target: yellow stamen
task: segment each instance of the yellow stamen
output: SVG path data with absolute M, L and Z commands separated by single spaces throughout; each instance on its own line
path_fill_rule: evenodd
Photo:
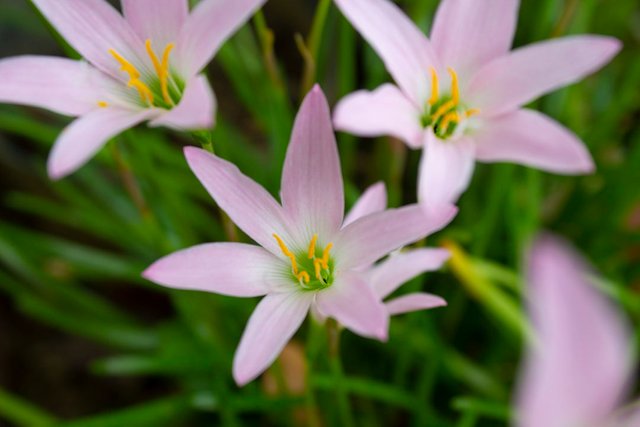
M 323 260 L 321 259 L 315 259 L 314 262 L 315 276 L 318 280 L 322 280 L 321 271 L 321 270 L 323 266 Z
M 459 87 L 458 77 L 455 71 L 450 67 L 446 68 L 451 76 L 452 83 L 451 81 L 451 85 L 452 99 L 454 101 L 454 105 L 457 106 L 458 105 L 460 100 Z
M 302 271 L 296 276 L 299 281 L 304 281 L 305 283 L 309 283 L 310 279 L 310 278 L 309 274 L 305 271 Z
M 121 71 L 126 72 L 129 76 L 130 79 L 128 85 L 138 90 L 139 94 L 143 101 L 153 106 L 153 94 L 146 84 L 143 83 L 140 79 L 141 75 L 137 68 L 113 49 L 109 49 L 109 53 L 116 59 L 121 66 Z
M 284 255 L 290 259 L 292 266 L 292 270 L 294 275 L 299 279 L 300 279 L 296 260 L 295 256 L 288 248 L 282 239 L 278 235 L 274 233 L 273 236 L 277 241 L 280 248 Z
M 323 268 L 328 269 L 329 267 L 328 263 L 329 259 L 330 251 L 332 249 L 333 245 L 333 243 L 329 243 L 325 248 L 323 252 L 322 262 L 323 266 Z
M 466 117 L 469 118 L 479 114 L 480 112 L 480 110 L 478 109 L 470 109 L 465 112 Z
M 451 109 L 456 107 L 456 104 L 453 99 L 448 101 L 439 107 L 436 111 L 432 117 L 432 122 L 435 123 L 447 113 Z
M 444 117 L 440 126 L 440 128 L 443 132 L 447 132 L 448 128 L 451 123 L 459 123 L 460 119 L 458 113 L 454 111 L 448 114 Z
M 436 68 L 431 67 L 430 69 L 432 81 L 431 79 L 431 97 L 428 102 L 432 106 L 438 101 L 439 97 L 439 83 L 437 73 L 435 69 Z
M 97 105 L 101 108 L 107 108 L 109 104 L 107 102 L 103 101 L 98 101 Z
M 145 44 L 147 52 L 152 61 L 154 67 L 159 78 L 162 94 L 165 102 L 171 105 L 175 105 L 170 95 L 168 87 L 169 71 L 169 56 L 174 47 L 172 43 L 167 45 L 163 54 L 162 63 L 158 58 L 152 48 L 151 40 L 147 39 Z
M 315 256 L 315 249 L 318 236 L 316 233 L 313 237 L 309 246 L 308 253 L 308 257 L 309 259 L 313 259 Z
M 154 98 L 153 94 L 146 84 L 144 84 L 141 80 L 137 79 L 132 79 L 128 82 L 128 86 L 133 87 L 138 91 L 142 100 L 146 102 L 151 106 L 153 105 Z

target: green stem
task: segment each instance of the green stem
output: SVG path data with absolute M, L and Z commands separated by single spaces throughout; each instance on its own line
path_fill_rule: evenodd
M 128 166 L 123 157 L 118 142 L 111 143 L 112 155 L 114 160 L 122 183 L 141 216 L 145 220 L 152 220 L 152 214 L 145 199 L 135 176 L 130 167 Z
M 296 36 L 296 43 L 299 50 L 304 59 L 305 65 L 302 84 L 302 98 L 311 89 L 315 82 L 317 77 L 317 62 L 318 54 L 328 14 L 331 4 L 331 0 L 321 0 L 318 4 L 309 35 L 306 41 L 298 33 Z
M 329 361 L 330 368 L 335 382 L 337 403 L 339 414 L 341 420 L 340 425 L 344 427 L 355 427 L 355 425 L 344 380 L 344 373 L 339 353 L 340 339 L 340 330 L 337 323 L 330 318 L 327 322 L 327 333 Z

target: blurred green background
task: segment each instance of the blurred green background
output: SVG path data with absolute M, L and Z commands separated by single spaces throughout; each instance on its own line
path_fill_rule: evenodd
M 547 228 L 571 240 L 605 276 L 600 284 L 640 326 L 640 3 L 636 0 L 522 0 L 516 46 L 566 34 L 589 33 L 612 35 L 622 39 L 626 47 L 610 66 L 587 80 L 539 100 L 533 105 L 573 129 L 585 140 L 596 161 L 599 172 L 587 177 L 559 177 L 512 165 L 481 165 L 460 204 L 461 214 L 449 228 L 429 240 L 431 246 L 447 241 L 456 248 L 456 261 L 440 272 L 410 282 L 402 291 L 424 289 L 447 298 L 450 307 L 393 318 L 388 345 L 364 339 L 347 332 L 342 335 L 342 366 L 329 366 L 324 332 L 308 320 L 283 355 L 264 377 L 239 390 L 231 380 L 231 360 L 246 320 L 257 302 L 192 292 L 174 292 L 143 281 L 139 272 L 161 255 L 198 243 L 226 239 L 217 208 L 185 165 L 180 146 L 196 143 L 185 135 L 139 127 L 120 136 L 77 174 L 53 184 L 45 175 L 46 154 L 68 119 L 40 110 L 0 104 L 0 426 L 130 427 L 143 426 L 343 426 L 353 419 L 356 426 L 507 426 L 511 395 L 527 325 L 521 309 L 523 255 L 533 234 Z M 213 134 L 216 151 L 275 193 L 295 111 L 310 82 L 319 81 L 333 103 L 356 88 L 374 88 L 389 79 L 381 63 L 330 2 L 271 0 L 260 15 L 228 42 L 208 70 L 219 101 L 218 125 Z M 391 138 L 372 141 L 338 135 L 349 203 L 368 186 L 381 179 L 387 183 L 393 207 L 414 200 L 418 155 Z M 65 55 L 54 36 L 26 0 L 0 0 L 0 57 L 27 54 Z M 437 0 L 404 0 L 399 3 L 424 30 L 428 30 Z

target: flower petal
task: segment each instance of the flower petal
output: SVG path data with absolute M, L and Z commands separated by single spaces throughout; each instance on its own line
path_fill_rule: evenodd
M 188 0 L 122 0 L 122 7 L 124 15 L 129 24 L 137 33 L 142 40 L 150 39 L 157 46 L 164 48 L 170 43 L 176 43 L 180 31 L 189 13 L 189 9 Z
M 281 281 L 278 274 L 279 268 L 285 269 L 286 265 L 272 254 L 260 247 L 246 244 L 224 242 L 218 243 L 203 244 L 173 253 L 157 261 L 143 273 L 143 277 L 158 284 L 171 288 L 203 291 L 238 297 L 251 297 L 264 295 L 280 286 Z
M 616 39 L 609 37 L 585 35 L 581 36 L 572 36 L 539 43 L 518 49 L 506 56 L 497 59 L 487 64 L 473 77 L 468 90 L 468 103 L 481 110 L 484 116 L 499 115 L 513 110 L 545 94 L 578 81 L 599 69 L 612 60 L 621 47 L 621 43 Z
M 316 233 L 328 240 L 342 225 L 344 213 L 344 202 L 343 183 L 337 146 L 331 123 L 329 108 L 325 96 L 317 85 L 306 97 L 297 116 L 287 153 L 282 176 L 282 187 L 281 194 L 283 207 L 300 228 L 301 240 L 307 243 Z
M 317 293 L 317 307 L 322 315 L 333 318 L 346 327 L 359 335 L 386 341 L 388 334 L 388 316 L 383 303 L 374 293 L 369 285 L 359 275 L 351 273 L 343 273 L 330 288 Z
M 475 165 L 474 144 L 469 138 L 464 137 L 455 141 L 443 141 L 435 137 L 431 131 L 427 136 L 424 151 L 420 165 L 418 188 L 418 200 L 429 205 L 449 204 L 455 203 L 467 188 L 472 177 Z
M 376 137 L 386 135 L 390 135 L 402 140 L 410 147 L 417 148 L 422 145 L 423 129 L 420 123 L 421 110 L 395 86 L 390 84 L 385 84 L 373 92 L 365 91 L 358 91 L 347 96 L 340 101 L 335 110 L 334 117 L 334 124 L 336 129 L 364 137 Z
M 432 233 L 441 229 L 451 221 L 457 212 L 457 207 L 440 205 L 432 207 L 416 205 L 411 205 L 396 209 L 392 209 L 366 216 L 354 222 L 343 229 L 336 239 L 334 247 L 334 255 L 340 269 L 353 269 L 361 267 L 368 267 L 380 258 L 401 247 L 421 239 Z
M 215 96 L 206 77 L 201 75 L 195 77 L 187 84 L 182 98 L 179 104 L 165 114 L 162 115 L 150 123 L 150 126 L 163 126 L 180 131 L 191 130 L 209 129 L 214 127 L 215 121 L 215 114 L 217 105 Z
M 186 77 L 198 74 L 211 60 L 223 43 L 236 31 L 264 4 L 266 0 L 203 0 L 194 9 L 186 21 L 180 34 L 176 49 L 176 53 L 179 63 Z
M 85 62 L 55 57 L 33 56 L 22 56 L 0 60 L 0 102 L 12 103 L 40 107 L 62 114 L 72 116 L 82 115 L 98 107 L 98 101 L 103 100 L 105 93 L 103 89 L 106 80 L 106 76 Z
M 427 248 L 423 249 L 414 249 L 391 256 L 386 260 L 370 270 L 370 281 L 376 293 L 382 300 L 392 293 L 402 285 L 413 278 L 425 272 L 437 270 L 449 259 L 450 253 L 445 249 L 436 249 Z
M 61 134 L 55 144 L 49 156 L 48 163 L 49 176 L 53 179 L 60 179 L 72 173 L 82 166 L 109 140 L 125 130 L 133 127 L 157 114 L 156 110 L 135 111 L 109 107 L 95 110 L 79 118 L 70 124 Z
M 446 306 L 447 304 L 445 300 L 441 297 L 425 293 L 413 293 L 399 297 L 385 303 L 385 305 L 390 315 L 395 315 Z
M 479 67 L 494 59 L 506 54 L 510 49 L 515 32 L 518 14 L 519 0 L 443 0 L 440 4 L 435 18 L 431 35 L 431 42 L 441 61 L 446 65 L 454 68 L 463 82 Z
M 550 236 L 543 236 L 534 245 L 529 262 L 529 309 L 538 337 L 537 346 L 529 351 L 520 382 L 518 399 L 521 427 L 563 427 L 571 425 L 599 425 L 609 416 L 621 397 L 630 374 L 631 337 L 619 313 L 592 287 L 587 278 L 588 270 L 583 263 L 565 244 Z
M 254 311 L 247 325 L 235 355 L 233 365 L 233 375 L 237 385 L 242 386 L 253 380 L 271 365 L 300 326 L 305 318 L 315 294 L 311 292 L 295 292 L 293 293 L 280 293 L 270 294 L 263 298 Z
M 357 201 L 345 218 L 343 228 L 355 221 L 361 218 L 374 213 L 380 212 L 385 210 L 387 206 L 387 194 L 385 185 L 382 181 L 369 187 Z
M 514 162 L 538 168 L 551 172 L 566 174 L 592 173 L 595 168 L 592 158 L 584 144 L 577 136 L 567 129 L 547 116 L 532 110 L 519 110 L 513 113 L 486 120 L 474 136 L 476 143 L 476 156 L 478 160 L 486 162 L 498 162 L 505 161 Z
M 151 72 L 143 55 L 144 43 L 120 14 L 106 0 L 33 0 L 33 2 L 47 19 L 66 40 L 85 58 L 100 69 L 121 80 L 128 80 L 127 75 L 120 70 L 120 65 L 108 51 L 112 49 L 131 62 L 142 72 Z
M 184 151 L 188 163 L 192 170 L 222 210 L 226 212 L 234 223 L 250 237 L 262 246 L 279 257 L 283 257 L 273 233 L 277 234 L 286 242 L 291 241 L 286 225 L 288 221 L 283 209 L 264 188 L 240 172 L 234 164 L 221 159 L 206 151 L 195 147 L 186 147 Z
M 351 23 L 368 42 L 383 60 L 387 69 L 407 96 L 411 98 L 416 105 L 422 105 L 429 95 L 430 87 L 430 67 L 440 68 L 433 49 L 427 38 L 415 24 L 394 4 L 387 0 L 335 0 L 336 4 Z

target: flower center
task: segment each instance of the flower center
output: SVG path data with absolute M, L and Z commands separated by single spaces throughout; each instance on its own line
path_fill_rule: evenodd
M 296 255 L 289 249 L 281 238 L 277 234 L 273 234 L 282 252 L 290 261 L 292 278 L 297 284 L 305 290 L 311 291 L 325 289 L 332 285 L 333 279 L 334 263 L 329 254 L 334 244 L 330 243 L 322 250 L 317 244 L 318 236 L 316 233 L 312 238 L 307 251 Z
M 120 65 L 120 70 L 128 74 L 129 79 L 127 86 L 136 90 L 143 104 L 149 107 L 158 107 L 168 109 L 172 109 L 181 98 L 184 88 L 182 83 L 174 76 L 170 73 L 170 55 L 174 47 L 173 43 L 168 44 L 165 48 L 161 59 L 157 56 L 153 49 L 151 40 L 147 39 L 145 43 L 146 50 L 155 70 L 155 75 L 149 76 L 143 76 L 135 66 L 114 49 L 109 49 L 109 52 Z M 107 102 L 101 101 L 97 104 L 103 108 L 108 106 Z
M 432 67 L 430 70 L 432 79 L 431 96 L 427 103 L 425 112 L 422 118 L 422 124 L 425 128 L 431 126 L 438 137 L 446 140 L 452 136 L 462 121 L 479 113 L 478 109 L 466 109 L 460 102 L 460 97 L 458 77 L 455 71 L 449 67 L 447 69 L 451 77 L 451 93 L 441 95 L 438 76 L 436 70 Z

